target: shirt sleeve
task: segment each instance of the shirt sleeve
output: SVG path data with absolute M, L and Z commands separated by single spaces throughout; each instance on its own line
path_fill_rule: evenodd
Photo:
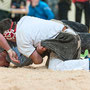
M 30 44 L 23 44 L 23 46 L 19 46 L 18 48 L 21 53 L 25 56 L 29 58 L 31 54 L 35 51 L 35 48 Z
M 45 5 L 44 8 L 43 8 L 45 13 L 48 18 L 48 20 L 53 19 L 54 19 L 54 15 L 49 6 L 47 5 Z
M 24 32 L 23 34 L 18 34 L 16 39 L 17 43 L 17 45 L 19 52 L 23 54 L 24 56 L 29 57 L 30 57 L 31 54 L 35 51 L 35 47 L 33 45 L 33 41 L 27 34 L 26 36 Z
M 34 16 L 35 15 L 35 11 L 34 8 L 32 8 L 31 4 L 29 7 L 29 11 L 27 15 L 30 16 Z

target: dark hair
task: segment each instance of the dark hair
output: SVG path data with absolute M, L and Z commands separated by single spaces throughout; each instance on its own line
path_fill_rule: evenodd
M 11 26 L 12 20 L 8 18 L 6 19 L 5 19 L 1 21 L 0 22 L 0 32 L 2 35 L 4 31 L 8 30 Z M 15 21 L 12 28 L 13 29 L 14 29 L 16 24 Z

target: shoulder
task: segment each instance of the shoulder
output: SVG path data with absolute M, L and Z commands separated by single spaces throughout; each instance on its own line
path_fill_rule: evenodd
M 18 21 L 17 26 L 18 28 L 18 26 L 21 27 L 21 25 L 27 23 L 27 22 L 32 20 L 32 17 L 30 16 L 24 16 Z
M 19 21 L 27 20 L 28 19 L 32 19 L 32 17 L 30 16 L 23 16 Z
M 41 20 L 39 18 L 31 16 L 23 16 L 18 22 L 17 24 L 28 23 L 32 23 L 32 21 L 36 21 Z

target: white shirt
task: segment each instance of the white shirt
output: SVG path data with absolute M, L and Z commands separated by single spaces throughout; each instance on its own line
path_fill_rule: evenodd
M 16 40 L 19 51 L 24 55 L 28 57 L 34 52 L 35 48 L 36 46 L 37 48 L 37 44 L 43 40 L 53 38 L 55 38 L 56 35 L 59 34 L 60 30 L 61 32 L 62 30 L 64 26 L 64 25 L 53 21 L 40 19 L 35 17 L 25 16 L 21 18 L 17 25 L 16 36 Z

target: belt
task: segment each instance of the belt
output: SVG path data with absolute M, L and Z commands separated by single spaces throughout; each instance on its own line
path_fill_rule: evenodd
M 62 30 L 63 33 L 68 27 L 66 26 L 64 26 Z

